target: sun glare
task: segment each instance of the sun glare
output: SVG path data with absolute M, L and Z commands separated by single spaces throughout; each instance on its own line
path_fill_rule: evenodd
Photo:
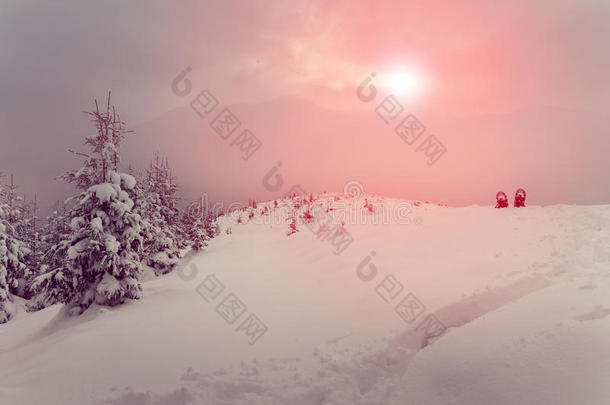
M 421 91 L 423 86 L 423 80 L 420 74 L 416 70 L 409 68 L 401 68 L 390 72 L 387 75 L 386 82 L 386 86 L 393 94 L 410 97 L 418 95 Z

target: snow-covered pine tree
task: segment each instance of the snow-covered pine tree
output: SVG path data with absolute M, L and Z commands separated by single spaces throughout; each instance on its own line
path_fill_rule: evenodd
M 153 171 L 155 179 L 155 188 L 161 202 L 161 213 L 165 221 L 169 227 L 174 237 L 176 244 L 180 249 L 186 247 L 186 241 L 180 221 L 181 217 L 181 213 L 178 207 L 179 198 L 178 195 L 179 188 L 173 175 L 167 157 L 164 159 L 158 159 L 156 156 Z
M 11 173 L 10 180 L 4 188 L 2 195 L 5 205 L 6 216 L 6 220 L 12 224 L 15 229 L 18 223 L 21 219 L 22 215 L 23 198 L 18 194 L 18 185 L 16 185 L 14 181 L 14 177 Z
M 11 316 L 11 311 L 8 304 L 13 300 L 9 290 L 8 277 L 8 254 L 10 243 L 7 243 L 7 237 L 4 224 L 0 221 L 0 324 L 7 322 Z
M 28 253 L 25 259 L 27 265 L 29 269 L 29 273 L 24 288 L 24 297 L 29 299 L 31 296 L 31 292 L 29 288 L 29 284 L 36 275 L 40 274 L 43 253 L 42 246 L 42 234 L 40 231 L 38 222 L 38 202 L 37 195 L 35 194 L 33 200 L 27 200 L 25 196 L 23 198 L 23 216 L 21 229 L 17 231 L 20 239 L 27 247 Z
M 46 217 L 46 222 L 41 231 L 41 238 L 42 250 L 46 251 L 45 247 L 50 247 L 57 244 L 68 237 L 70 231 L 69 222 L 67 218 L 68 211 L 64 201 L 57 201 L 54 206 L 50 215 Z
M 4 201 L 5 223 L 8 234 L 19 246 L 18 253 L 18 261 L 25 266 L 14 267 L 10 276 L 13 284 L 10 291 L 15 295 L 25 297 L 27 281 L 31 274 L 31 270 L 36 264 L 31 255 L 30 243 L 29 239 L 31 234 L 28 222 L 28 208 L 24 198 L 18 194 L 18 185 L 15 184 L 13 175 L 11 175 L 9 180 L 4 188 L 0 192 L 0 198 Z
M 37 198 L 31 201 L 27 201 L 25 195 L 19 195 L 19 186 L 15 183 L 13 175 L 10 175 L 10 180 L 5 189 L 5 200 L 8 212 L 7 220 L 12 224 L 15 232 L 15 236 L 24 243 L 29 250 L 34 250 L 38 241 L 36 225 L 37 215 Z
M 188 211 L 184 213 L 183 220 L 183 228 L 191 248 L 196 251 L 202 250 L 207 244 L 207 242 L 210 238 L 205 227 L 205 221 L 203 220 L 202 215 L 192 215 Z
M 11 190 L 4 187 L 0 182 L 0 323 L 5 323 L 11 318 L 11 304 L 14 295 L 18 293 L 21 287 L 21 281 L 24 280 L 28 273 L 28 269 L 25 263 L 25 258 L 27 251 L 24 244 L 16 238 L 15 229 L 9 219 L 14 219 L 14 208 L 9 205 Z
M 192 212 L 186 211 L 183 215 L 183 228 L 189 244 L 192 249 L 197 251 L 202 249 L 207 245 L 207 241 L 211 239 L 217 235 L 219 231 L 216 218 L 213 213 L 202 212 Z
M 167 226 L 161 213 L 161 200 L 156 192 L 152 191 L 155 187 L 151 179 L 150 171 L 143 172 L 131 170 L 137 181 L 134 188 L 135 200 L 134 211 L 138 213 L 142 219 L 142 226 L 143 246 L 141 257 L 144 263 L 156 269 L 158 273 L 164 273 L 169 271 L 178 263 L 179 255 L 175 247 L 174 236 L 165 232 Z
M 15 280 L 10 273 L 14 271 L 15 263 L 15 256 L 14 254 L 16 241 L 10 237 L 7 231 L 8 226 L 6 221 L 0 218 L 0 324 L 8 321 L 11 316 L 11 312 L 10 304 L 13 300 L 11 290 L 17 285 L 11 280 Z M 5 215 L 3 213 L 5 207 L 0 207 L 0 217 Z
M 83 168 L 66 173 L 62 178 L 82 191 L 71 199 L 73 203 L 68 214 L 70 221 L 70 231 L 67 240 L 59 242 L 56 250 L 67 254 L 65 269 L 49 269 L 56 274 L 50 278 L 49 288 L 56 290 L 55 295 L 67 304 L 68 313 L 80 314 L 93 303 L 112 306 L 122 303 L 127 299 L 139 299 L 141 292 L 139 278 L 141 267 L 139 254 L 142 248 L 141 216 L 134 212 L 133 190 L 136 184 L 135 178 L 128 174 L 117 172 L 120 161 L 119 150 L 121 142 L 128 133 L 124 123 L 111 105 L 109 93 L 106 109 L 101 112 L 96 99 L 94 111 L 87 112 L 96 130 L 94 135 L 86 137 L 85 143 L 91 150 L 89 154 L 72 152 L 85 158 Z
M 142 189 L 144 197 L 138 209 L 145 221 L 144 244 L 144 253 L 147 264 L 162 274 L 170 271 L 176 266 L 183 255 L 182 250 L 185 246 L 185 235 L 181 226 L 180 213 L 177 207 L 177 194 L 178 188 L 172 175 L 167 160 L 160 159 L 157 155 L 150 163 L 145 175 Z
M 58 201 L 52 212 L 46 219 L 46 223 L 41 230 L 40 247 L 42 264 L 39 272 L 31 281 L 28 288 L 31 297 L 28 306 L 28 310 L 38 310 L 60 302 L 66 302 L 69 298 L 70 282 L 67 278 L 67 252 L 70 240 L 70 230 L 67 215 L 66 204 L 62 201 Z
M 134 212 L 140 215 L 142 220 L 141 231 L 142 229 L 143 244 L 142 251 L 140 256 L 143 262 L 148 263 L 147 248 L 154 239 L 157 233 L 157 231 L 152 220 L 154 210 L 150 208 L 150 199 L 147 195 L 147 190 L 148 180 L 145 174 L 141 170 L 136 170 L 130 166 L 129 169 L 129 174 L 133 176 L 136 180 L 136 184 L 132 191 L 134 195 Z

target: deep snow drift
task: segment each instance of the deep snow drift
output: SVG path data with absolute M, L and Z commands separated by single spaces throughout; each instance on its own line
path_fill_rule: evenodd
M 343 222 L 353 241 L 339 254 L 325 230 L 316 235 L 299 217 L 296 232 L 286 237 L 292 213 L 283 200 L 272 215 L 249 218 L 249 212 L 234 213 L 219 220 L 222 232 L 202 253 L 184 259 L 180 271 L 144 282 L 144 299 L 114 308 L 92 307 L 79 318 L 61 318 L 58 305 L 30 315 L 20 310 L 15 319 L 0 327 L 0 404 L 289 404 L 293 405 L 336 404 L 472 404 L 610 404 L 610 206 L 556 206 L 498 210 L 487 207 L 448 208 L 425 203 L 410 207 L 405 201 L 367 197 L 378 206 L 371 215 L 364 207 L 364 198 L 339 200 L 327 194 L 317 201 L 316 217 L 331 214 L 335 224 Z M 439 336 L 431 336 L 424 322 L 435 318 L 447 329 Z M 273 202 L 257 206 L 257 211 L 273 206 Z

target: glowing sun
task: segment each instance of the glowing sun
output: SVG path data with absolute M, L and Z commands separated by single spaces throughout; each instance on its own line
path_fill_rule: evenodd
M 424 81 L 421 75 L 415 69 L 409 68 L 400 68 L 392 71 L 387 74 L 386 77 L 385 85 L 389 91 L 396 95 L 406 96 L 409 97 L 418 95 L 421 91 L 423 87 Z

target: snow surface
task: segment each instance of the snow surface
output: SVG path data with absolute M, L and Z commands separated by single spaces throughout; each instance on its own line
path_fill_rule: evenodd
M 123 173 L 119 174 L 124 183 L 125 187 L 130 190 L 134 188 L 136 184 L 136 180 L 135 177 L 129 174 Z
M 420 203 L 408 213 L 419 220 L 401 223 L 344 225 L 355 240 L 339 255 L 301 223 L 298 232 L 287 237 L 288 222 L 282 218 L 248 222 L 244 212 L 220 219 L 222 232 L 202 253 L 184 259 L 179 270 L 158 279 L 147 273 L 142 300 L 113 308 L 92 307 L 80 317 L 64 318 L 58 305 L 33 314 L 20 310 L 15 319 L 0 327 L 0 404 L 214 404 L 366 405 L 371 404 L 557 405 L 610 404 L 610 206 L 562 206 L 495 209 L 484 207 L 449 208 Z M 232 292 L 248 307 L 240 319 L 229 325 L 215 309 Z M 427 314 L 434 314 L 449 329 L 427 346 L 416 327 Z M 417 320 L 408 325 L 393 309 L 410 292 L 426 307 Z M 375 290 L 390 273 L 405 286 L 401 293 L 390 305 Z M 253 345 L 238 325 L 252 313 L 269 328 Z M 226 287 L 214 300 L 206 292 L 212 275 Z M 366 282 L 361 276 L 373 263 L 377 276 Z M 347 210 L 359 210 L 364 201 L 350 200 Z M 383 198 L 383 204 L 394 208 L 405 202 Z M 236 225 L 238 214 L 245 222 Z
M 101 202 L 108 202 L 111 198 L 115 198 L 117 195 L 116 185 L 109 183 L 105 183 L 99 184 L 89 187 L 89 192 L 93 193 Z

